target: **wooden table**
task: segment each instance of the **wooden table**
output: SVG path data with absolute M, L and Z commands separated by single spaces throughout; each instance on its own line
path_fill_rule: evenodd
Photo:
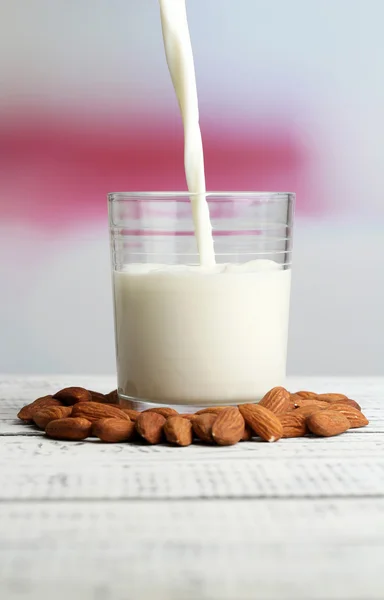
M 37 397 L 72 384 L 107 392 L 115 386 L 112 378 L 82 377 L 1 377 L 0 386 L 0 600 L 142 600 L 283 600 L 384 600 L 384 379 L 291 378 L 289 388 L 320 391 L 341 391 L 360 401 L 371 425 L 331 439 L 290 439 L 271 444 L 256 441 L 226 448 L 196 445 L 182 449 L 164 446 L 107 445 L 92 439 L 78 444 L 54 441 L 14 419 L 19 407 Z

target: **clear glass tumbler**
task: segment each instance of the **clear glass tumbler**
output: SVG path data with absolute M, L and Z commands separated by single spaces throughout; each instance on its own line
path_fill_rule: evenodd
M 214 238 L 216 267 L 200 267 L 193 226 L 190 193 L 124 193 L 108 194 L 113 283 L 118 389 L 120 402 L 139 407 L 166 404 L 188 412 L 193 407 L 258 401 L 272 387 L 284 384 L 285 377 L 289 313 L 293 211 L 295 195 L 291 193 L 230 192 L 207 193 Z

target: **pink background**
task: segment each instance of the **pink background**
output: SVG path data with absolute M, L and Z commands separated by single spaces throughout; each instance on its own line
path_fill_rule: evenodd
M 114 356 L 105 195 L 108 191 L 186 189 L 183 168 L 181 123 L 163 52 L 157 0 L 35 0 L 31 2 L 0 0 L 0 161 L 1 340 L 0 347 L 1 370 L 5 372 L 113 372 Z M 383 228 L 384 206 L 381 179 L 383 161 L 384 107 L 384 80 L 382 76 L 384 4 L 379 0 L 324 0 L 315 3 L 304 0 L 188 0 L 187 5 L 195 56 L 208 190 L 293 190 L 298 197 L 289 368 L 294 373 L 383 373 Z

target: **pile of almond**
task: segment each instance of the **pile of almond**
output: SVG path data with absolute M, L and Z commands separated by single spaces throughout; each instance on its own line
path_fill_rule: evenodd
M 234 406 L 216 406 L 202 409 L 193 414 L 180 414 L 172 408 L 151 408 L 142 412 L 120 406 L 116 389 L 107 395 L 77 387 L 70 387 L 61 390 L 55 394 L 42 397 L 22 408 L 17 417 L 27 424 L 34 424 L 45 431 L 48 437 L 60 440 L 83 440 L 89 437 L 96 437 L 105 442 L 146 442 L 153 445 L 165 442 L 179 446 L 189 446 L 194 440 L 219 445 L 231 445 L 257 437 L 272 443 L 282 438 L 300 437 L 310 434 L 326 437 L 337 435 L 350 429 L 366 426 L 369 422 L 363 414 L 358 403 L 339 393 L 317 394 L 313 392 L 301 391 L 292 394 L 282 387 L 276 387 L 269 391 L 259 403 Z

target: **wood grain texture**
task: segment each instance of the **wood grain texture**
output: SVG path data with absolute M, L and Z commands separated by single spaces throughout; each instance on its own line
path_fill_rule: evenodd
M 125 443 L 107 445 L 94 440 L 66 442 L 45 439 L 42 433 L 15 420 L 17 409 L 34 398 L 72 384 L 107 392 L 114 387 L 113 377 L 0 377 L 0 597 L 9 600 L 65 600 L 70 597 L 86 600 L 158 599 L 163 600 L 252 600 L 256 597 L 266 600 L 383 600 L 384 592 L 384 379 L 361 379 L 297 378 L 288 382 L 289 390 L 310 389 L 320 392 L 341 391 L 358 400 L 370 421 L 369 427 L 328 439 L 289 439 L 270 444 L 254 441 L 230 447 L 208 447 L 201 443 L 181 449 L 168 446 L 136 446 Z

